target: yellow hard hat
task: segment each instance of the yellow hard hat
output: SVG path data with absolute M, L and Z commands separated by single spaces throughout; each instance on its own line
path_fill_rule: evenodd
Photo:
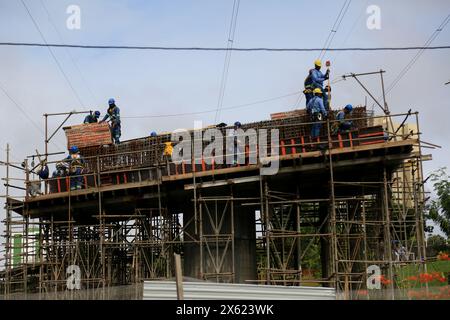
M 317 66 L 321 67 L 322 65 L 321 60 L 317 59 L 319 60 L 315 60 L 314 64 Z
M 321 94 L 322 94 L 322 90 L 319 88 L 315 88 L 313 91 L 314 94 L 318 94 L 316 93 Z

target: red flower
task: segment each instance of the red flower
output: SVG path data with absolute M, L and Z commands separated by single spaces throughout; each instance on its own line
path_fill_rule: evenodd
M 442 253 L 442 252 L 438 255 L 437 259 L 439 260 L 446 261 L 450 261 L 449 255 L 446 253 Z

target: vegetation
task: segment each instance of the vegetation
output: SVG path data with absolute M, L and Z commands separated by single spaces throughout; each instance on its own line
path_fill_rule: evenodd
M 448 174 L 446 172 L 446 168 L 441 168 L 431 175 L 431 178 L 434 183 L 433 186 L 437 196 L 437 199 L 432 200 L 432 201 L 428 208 L 428 213 L 425 217 L 438 225 L 448 240 L 450 236 L 450 183 Z

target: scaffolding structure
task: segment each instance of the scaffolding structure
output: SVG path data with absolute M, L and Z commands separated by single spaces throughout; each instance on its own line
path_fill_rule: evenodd
M 417 113 L 368 117 L 364 108 L 352 118 L 359 128 L 354 132 L 336 135 L 332 133 L 333 117 L 323 123 L 320 139 L 309 138 L 311 124 L 306 117 L 297 117 L 246 124 L 243 129 L 280 129 L 279 161 L 280 169 L 276 175 L 261 175 L 262 162 L 248 164 L 251 149 L 245 148 L 245 164 L 234 166 L 215 164 L 209 165 L 192 155 L 193 164 L 161 162 L 161 144 L 171 139 L 168 135 L 135 140 L 95 151 L 84 150 L 89 171 L 83 174 L 84 189 L 70 190 L 70 177 L 36 181 L 34 177 L 35 168 L 29 167 L 26 159 L 23 167 L 12 165 L 9 159 L 9 145 L 6 162 L 6 234 L 5 269 L 0 276 L 5 299 L 37 292 L 42 300 L 58 293 L 67 298 L 75 298 L 87 289 L 93 299 L 108 299 L 107 288 L 140 283 L 144 281 L 174 278 L 174 252 L 183 256 L 185 276 L 214 282 L 251 282 L 282 285 L 318 285 L 335 287 L 344 299 L 353 299 L 358 290 L 366 288 L 369 265 L 378 265 L 389 280 L 389 298 L 394 298 L 396 271 L 399 266 L 414 264 L 421 268 L 426 268 L 423 213 L 425 203 L 420 132 Z M 392 124 L 399 118 L 400 128 L 413 117 L 417 131 L 408 132 L 369 125 L 377 118 Z M 13 181 L 11 169 L 20 170 L 25 176 L 22 180 L 25 195 L 23 201 L 9 194 Z M 32 197 L 28 191 L 32 184 L 44 183 L 43 193 Z M 314 271 L 307 258 L 320 255 L 320 269 Z M 192 131 L 192 148 L 197 134 Z

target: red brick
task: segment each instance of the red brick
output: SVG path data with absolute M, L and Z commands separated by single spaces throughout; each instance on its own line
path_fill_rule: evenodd
M 111 135 L 108 123 L 95 123 L 93 124 L 86 124 L 76 125 L 64 128 L 67 138 L 68 148 L 73 145 L 75 145 L 82 148 L 95 146 L 108 145 L 112 143 Z

